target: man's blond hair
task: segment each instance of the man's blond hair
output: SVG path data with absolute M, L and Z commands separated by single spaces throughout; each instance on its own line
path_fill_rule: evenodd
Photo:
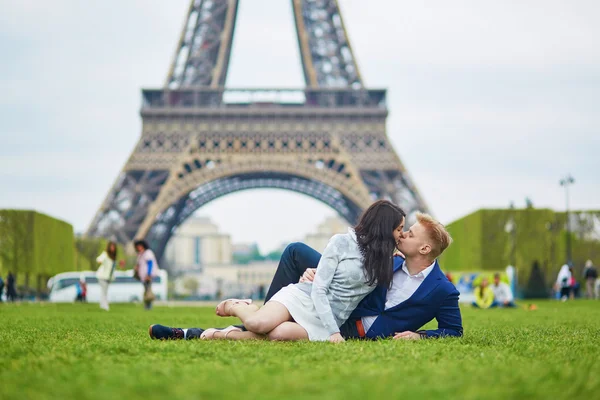
M 424 227 L 429 236 L 432 241 L 431 246 L 432 246 L 431 255 L 435 258 L 442 254 L 445 249 L 452 243 L 452 238 L 443 225 L 428 214 L 417 212 L 416 215 L 417 222 Z

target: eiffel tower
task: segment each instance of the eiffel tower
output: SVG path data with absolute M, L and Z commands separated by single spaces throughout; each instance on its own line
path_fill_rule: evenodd
M 362 210 L 379 198 L 389 199 L 404 208 L 409 216 L 418 210 L 427 211 L 427 207 L 386 136 L 386 90 L 366 89 L 349 42 L 337 0 L 291 0 L 306 87 L 302 89 L 231 89 L 225 87 L 239 0 L 192 0 L 163 89 L 142 89 L 142 132 L 139 141 L 89 227 L 86 235 L 111 238 L 126 244 L 137 238 L 146 238 L 160 260 L 175 229 L 199 208 L 220 197 L 236 191 L 258 188 L 278 188 L 305 194 L 328 205 L 352 225 L 356 222 Z

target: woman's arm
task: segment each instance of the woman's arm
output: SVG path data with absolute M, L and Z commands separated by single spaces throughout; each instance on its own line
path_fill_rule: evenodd
M 311 296 L 318 316 L 329 334 L 332 335 L 339 332 L 339 328 L 336 321 L 327 296 L 331 282 L 340 261 L 340 255 L 339 244 L 344 241 L 344 236 L 340 235 L 335 235 L 329 242 L 321 257 L 312 286 Z
M 96 260 L 98 264 L 102 264 L 104 260 L 105 260 L 107 256 L 106 252 L 102 252 L 101 255 L 98 256 Z
M 483 298 L 484 304 L 484 308 L 489 308 L 492 304 L 494 300 L 494 294 L 492 290 L 488 286 L 484 292 L 484 300 Z

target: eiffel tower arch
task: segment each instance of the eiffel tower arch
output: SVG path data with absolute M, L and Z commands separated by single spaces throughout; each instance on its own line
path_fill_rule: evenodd
M 386 132 L 386 90 L 365 88 L 344 25 L 337 0 L 291 0 L 306 85 L 305 89 L 230 89 L 225 86 L 239 0 L 192 0 L 163 89 L 142 89 L 142 133 L 139 141 L 90 225 L 86 235 L 109 237 L 126 244 L 137 238 L 146 238 L 160 259 L 174 230 L 199 208 L 220 197 L 238 191 L 259 188 L 279 188 L 305 194 L 330 206 L 351 224 L 355 223 L 361 212 L 375 199 L 386 198 L 402 206 L 409 215 L 419 210 L 427 212 L 427 207 L 388 139 Z

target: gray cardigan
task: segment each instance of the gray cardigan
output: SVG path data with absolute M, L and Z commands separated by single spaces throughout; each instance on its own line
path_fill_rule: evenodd
M 298 288 L 311 296 L 318 316 L 330 335 L 339 332 L 339 327 L 346 321 L 362 299 L 376 288 L 373 286 L 367 286 L 361 254 L 358 245 L 355 232 L 350 228 L 347 234 L 338 234 L 332 237 L 322 255 L 318 265 L 314 281 L 297 284 Z

